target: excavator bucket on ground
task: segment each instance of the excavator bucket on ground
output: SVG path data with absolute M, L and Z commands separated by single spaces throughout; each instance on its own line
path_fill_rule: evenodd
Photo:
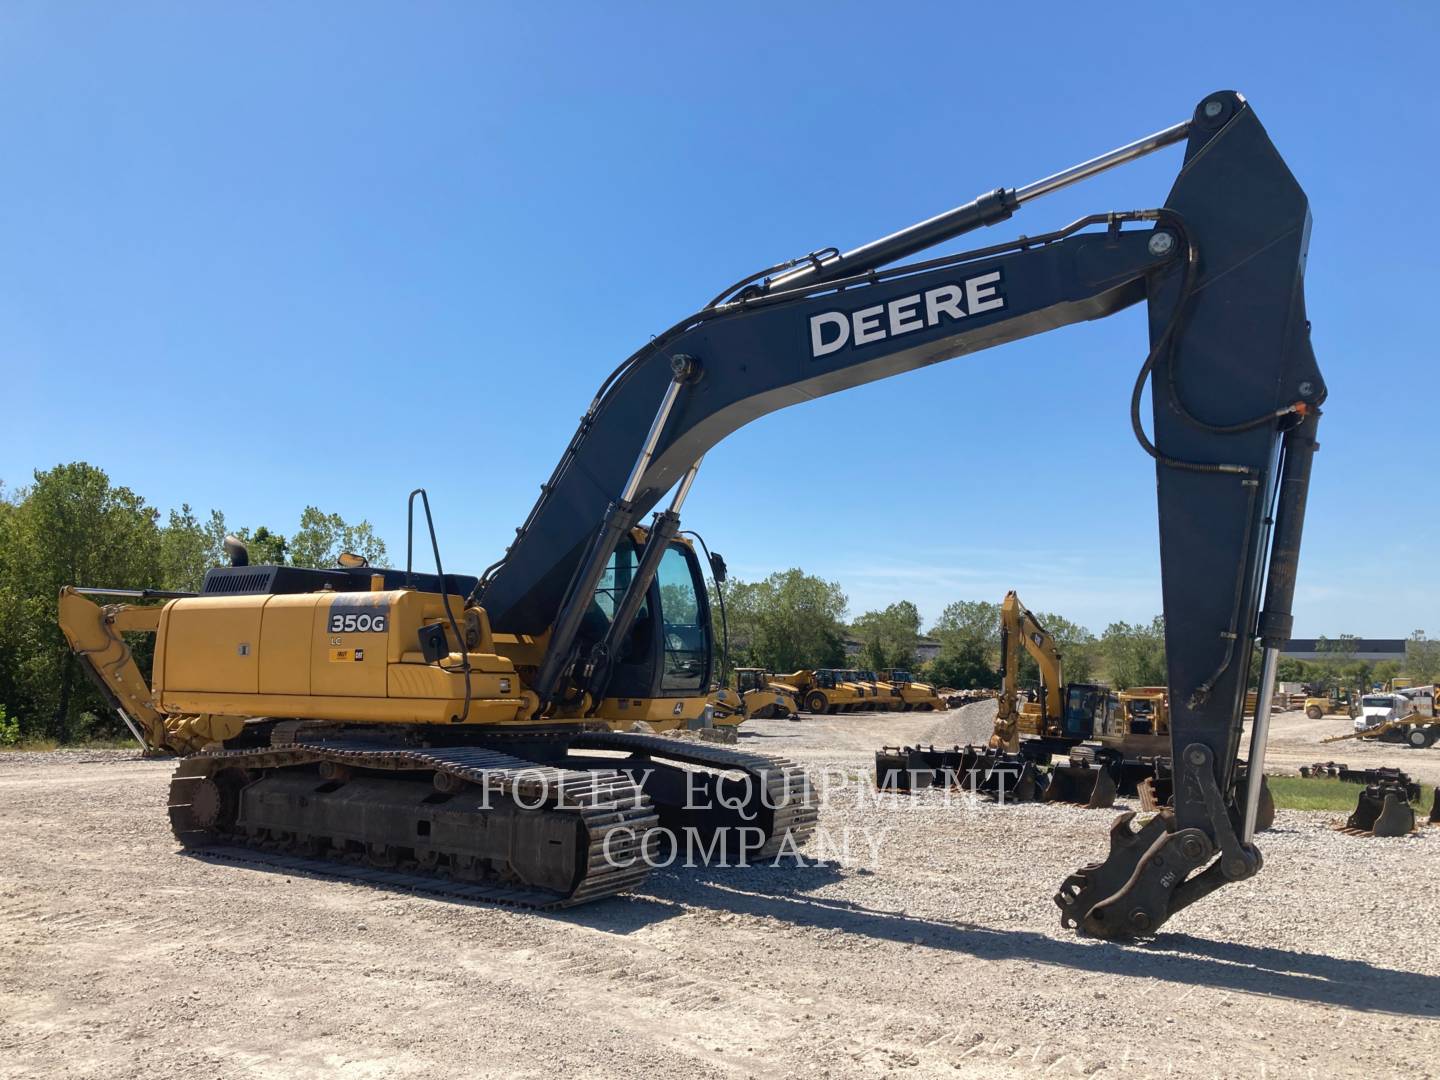
M 1332 778 L 1344 782 L 1365 785 L 1389 785 L 1403 788 L 1406 801 L 1417 804 L 1421 798 L 1421 786 L 1402 770 L 1394 767 L 1381 767 L 1365 769 L 1351 769 L 1348 765 L 1332 762 L 1326 762 L 1300 768 L 1300 776 L 1319 779 Z
M 1341 831 L 1349 835 L 1385 837 L 1395 837 L 1407 835 L 1415 829 L 1415 813 L 1407 798 L 1407 790 L 1403 785 L 1391 782 L 1369 784 L 1361 790 L 1355 811 L 1347 819 Z
M 929 787 L 934 783 L 935 768 L 925 762 L 918 748 L 887 747 L 875 753 L 875 782 L 877 790 L 903 792 Z
M 991 765 L 980 780 L 972 789 L 1002 804 L 1009 802 L 1030 802 L 1043 801 L 1049 788 L 1050 780 L 1033 761 L 1015 758 L 1009 755 Z
M 1054 766 L 1051 770 L 1049 781 L 1044 793 L 1043 801 L 1068 803 L 1090 809 L 1101 809 L 1113 807 L 1117 793 L 1117 784 L 1110 770 L 1102 765 L 1072 758 L 1068 764 Z

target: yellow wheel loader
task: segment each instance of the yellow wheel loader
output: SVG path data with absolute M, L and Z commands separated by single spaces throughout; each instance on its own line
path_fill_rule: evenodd
M 1359 697 L 1351 690 L 1332 691 L 1325 696 L 1311 695 L 1306 697 L 1304 711 L 1309 719 L 1318 720 L 1328 715 L 1342 716 L 1353 720 L 1360 715 Z
M 587 902 L 639 884 L 657 855 L 771 859 L 802 844 L 817 817 L 804 772 L 791 762 L 612 726 L 705 722 L 714 656 L 705 572 L 679 531 L 679 513 L 706 452 L 746 423 L 785 407 L 1146 303 L 1150 340 L 1139 351 L 1128 428 L 1156 474 L 1175 803 L 1137 828 L 1124 816 L 1111 829 L 1109 854 L 1064 879 L 1056 899 L 1064 925 L 1107 939 L 1154 933 L 1174 911 L 1260 870 L 1253 834 L 1270 694 L 1264 691 L 1247 780 L 1237 770 L 1243 692 L 1258 643 L 1263 687 L 1272 687 L 1280 649 L 1289 637 L 1305 505 L 1326 386 L 1309 341 L 1303 274 L 1311 232 L 1307 199 L 1244 96 L 1222 89 L 1170 127 L 1018 188 L 1004 187 L 846 253 L 830 247 L 757 270 L 651 338 L 606 376 L 504 555 L 476 576 L 445 574 L 427 499 L 424 507 L 434 571 L 384 569 L 351 559 L 332 569 L 250 565 L 240 545 L 192 597 L 75 589 L 62 593 L 60 618 L 73 649 L 149 747 L 182 753 L 169 794 L 169 818 L 179 843 L 251 860 L 278 857 L 347 873 L 366 861 L 389 881 L 426 877 L 478 898 L 547 907 Z M 1139 210 L 1100 210 L 1058 228 L 957 252 L 953 238 L 1009 219 L 1029 202 L 1140 157 L 1182 143 L 1184 159 L 1162 204 Z M 486 458 L 486 427 L 462 413 L 415 445 L 427 463 L 443 460 L 492 489 L 518 480 L 473 468 Z M 829 712 L 848 694 L 815 672 L 803 706 Z M 140 673 L 123 640 L 129 631 L 155 633 L 153 671 Z M 1040 720 L 1064 716 L 1052 681 Z

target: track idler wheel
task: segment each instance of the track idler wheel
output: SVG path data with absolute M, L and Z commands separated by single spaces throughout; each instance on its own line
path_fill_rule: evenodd
M 1379 837 L 1396 837 L 1406 835 L 1415 829 L 1415 813 L 1407 800 L 1404 788 L 1388 785 L 1371 785 L 1364 788 L 1359 795 L 1355 812 L 1347 819 L 1345 828 Z

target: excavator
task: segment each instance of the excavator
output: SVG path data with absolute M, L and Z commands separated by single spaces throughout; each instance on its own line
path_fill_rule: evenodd
M 1124 814 L 1111 827 L 1108 852 L 1064 879 L 1056 898 L 1064 926 L 1110 940 L 1152 934 L 1176 911 L 1261 869 L 1253 816 L 1270 710 L 1266 701 L 1253 730 L 1249 784 L 1236 784 L 1241 702 L 1255 641 L 1267 689 L 1292 621 L 1290 611 L 1324 384 L 1310 344 L 1302 287 L 1311 220 L 1306 197 L 1244 96 L 1220 90 L 1173 126 L 1021 187 L 1004 187 L 848 252 L 826 247 L 746 276 L 647 341 L 606 377 L 505 554 L 475 578 L 445 574 L 424 495 L 434 572 L 413 569 L 413 522 L 405 570 L 248 566 L 242 552 L 207 574 L 200 595 L 88 594 L 66 587 L 59 617 L 76 652 L 149 744 L 185 753 L 174 772 L 168 814 L 181 845 L 404 874 L 441 875 L 488 899 L 547 907 L 598 899 L 639 885 L 665 845 L 695 836 L 706 853 L 731 838 L 752 861 L 786 854 L 814 827 L 817 811 L 803 769 L 759 755 L 612 729 L 611 721 L 659 715 L 699 718 L 707 703 L 713 654 L 702 565 L 678 535 L 680 511 L 707 451 L 753 419 L 795 404 L 1145 303 L 1150 336 L 1128 401 L 1131 433 L 1155 467 L 1171 710 L 1174 805 L 1138 827 Z M 1047 194 L 1169 146 L 1182 146 L 1183 162 L 1160 206 L 1092 213 L 1059 228 L 960 251 L 930 249 L 1009 218 Z M 123 631 L 154 631 L 154 665 L 147 685 L 129 654 Z M 439 444 L 463 467 L 472 427 L 461 425 Z M 1146 388 L 1153 399 L 1149 432 L 1141 415 Z
M 964 786 L 984 787 L 1003 801 L 1039 800 L 1072 803 L 1092 808 L 1109 808 L 1120 789 L 1134 793 L 1140 780 L 1153 774 L 1153 755 L 1168 751 L 1168 740 L 1117 730 L 1114 721 L 1116 698 L 1106 685 L 1064 682 L 1062 656 L 1052 635 L 1011 589 L 1000 606 L 1001 685 L 992 735 L 984 748 L 885 747 L 876 754 L 876 779 L 883 788 L 902 789 L 902 775 L 919 770 Z M 1019 686 L 1021 650 L 1033 657 L 1041 677 L 1037 700 L 1025 700 Z M 1052 765 L 1056 754 L 1069 755 L 1067 765 Z
M 1011 589 L 1002 602 L 1000 625 L 1002 680 L 991 747 L 1013 753 L 1020 751 L 1022 734 L 1035 741 L 1028 743 L 1048 759 L 1050 754 L 1067 752 L 1070 747 L 1092 737 L 1100 727 L 1108 688 L 1093 684 L 1066 684 L 1063 680 L 1062 656 L 1051 634 Z M 1038 701 L 1019 701 L 1019 664 L 1021 647 L 1036 661 L 1040 674 L 1041 690 Z

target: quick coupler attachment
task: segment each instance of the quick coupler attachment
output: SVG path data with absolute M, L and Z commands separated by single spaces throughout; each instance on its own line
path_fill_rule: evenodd
M 1201 803 L 1209 828 L 1178 828 L 1174 809 L 1166 809 L 1154 814 L 1137 829 L 1133 812 L 1122 814 L 1111 827 L 1109 856 L 1102 862 L 1089 864 L 1065 879 L 1055 897 L 1063 927 L 1105 939 L 1126 939 L 1154 933 L 1174 913 L 1229 882 L 1253 876 L 1263 864 L 1258 849 L 1239 843 L 1233 817 L 1217 785 L 1211 751 L 1202 744 L 1192 744 L 1181 754 L 1177 787 Z

